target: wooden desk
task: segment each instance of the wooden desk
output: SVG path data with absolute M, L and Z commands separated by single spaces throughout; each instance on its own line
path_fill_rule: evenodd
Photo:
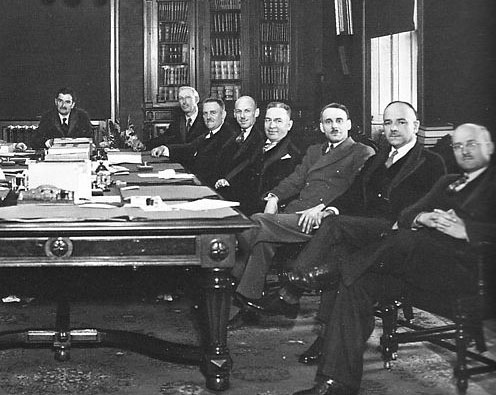
M 213 390 L 226 390 L 229 386 L 229 377 L 232 363 L 227 346 L 227 327 L 232 283 L 229 274 L 235 258 L 236 234 L 251 226 L 251 222 L 243 215 L 217 219 L 199 219 L 88 221 L 46 222 L 42 220 L 34 222 L 0 222 L 0 267 L 58 267 L 62 268 L 100 266 L 112 267 L 167 266 L 201 266 L 205 306 L 207 317 L 205 332 L 206 343 L 201 349 L 191 345 L 179 345 L 140 334 L 114 330 L 79 328 L 71 330 L 69 322 L 69 304 L 64 292 L 68 295 L 71 291 L 62 287 L 54 329 L 37 329 L 0 333 L 0 348 L 25 347 L 52 347 L 55 351 L 55 357 L 60 360 L 68 359 L 71 346 L 86 344 L 130 349 L 159 359 L 198 364 L 206 378 L 206 386 Z

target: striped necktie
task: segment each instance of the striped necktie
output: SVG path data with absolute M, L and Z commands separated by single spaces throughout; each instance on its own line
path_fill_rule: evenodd
M 396 151 L 395 149 L 389 156 L 385 163 L 385 167 L 388 168 L 390 168 L 393 164 L 394 158 L 398 153 L 397 149 Z

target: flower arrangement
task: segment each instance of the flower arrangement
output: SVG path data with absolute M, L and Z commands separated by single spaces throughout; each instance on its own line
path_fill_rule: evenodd
M 101 148 L 130 148 L 134 151 L 144 151 L 146 148 L 136 134 L 133 123 L 132 122 L 130 116 L 128 116 L 127 123 L 127 128 L 122 131 L 120 126 L 119 121 L 114 122 L 110 119 L 108 122 L 107 130 L 100 145 Z

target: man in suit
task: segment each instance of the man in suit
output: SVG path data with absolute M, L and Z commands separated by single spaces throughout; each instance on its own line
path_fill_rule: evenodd
M 485 127 L 473 124 L 462 124 L 454 131 L 452 145 L 457 162 L 464 173 L 462 179 L 459 174 L 444 175 L 424 197 L 401 213 L 398 220 L 399 229 L 387 237 L 371 252 L 357 251 L 348 255 L 347 260 L 352 264 L 340 266 L 341 276 L 338 292 L 330 313 L 323 349 L 324 353 L 317 370 L 317 384 L 309 390 L 299 391 L 294 395 L 327 395 L 358 394 L 363 370 L 363 354 L 365 344 L 374 327 L 374 304 L 386 290 L 395 289 L 394 284 L 401 281 L 407 286 L 434 291 L 446 300 L 473 293 L 477 286 L 477 269 L 471 253 L 473 246 L 481 242 L 496 242 L 496 170 L 491 162 L 494 146 L 489 133 Z
M 147 149 L 151 150 L 162 145 L 189 143 L 199 136 L 207 133 L 206 127 L 199 112 L 198 104 L 200 99 L 197 90 L 190 86 L 181 86 L 178 91 L 178 100 L 180 109 L 180 113 L 170 125 L 166 132 L 148 141 L 146 145 Z
M 58 90 L 55 100 L 55 108 L 44 114 L 40 120 L 39 126 L 34 135 L 32 143 L 34 148 L 48 148 L 52 146 L 54 138 L 67 138 L 86 137 L 93 138 L 93 133 L 89 115 L 83 110 L 76 107 L 76 94 L 71 88 L 65 87 Z
M 266 297 L 260 304 L 250 306 L 268 314 L 281 314 L 288 310 L 288 304 L 298 306 L 299 299 L 304 289 L 320 289 L 323 282 L 328 286 L 322 292 L 320 308 L 316 320 L 323 326 L 320 334 L 310 348 L 300 356 L 299 362 L 311 364 L 317 363 L 321 355 L 323 340 L 322 336 L 335 295 L 336 290 L 328 285 L 330 281 L 339 277 L 336 273 L 339 266 L 347 264 L 342 255 L 359 248 L 368 248 L 379 240 L 384 232 L 389 230 L 403 208 L 407 207 L 424 195 L 445 172 L 444 161 L 440 156 L 425 149 L 415 140 L 419 124 L 415 110 L 409 103 L 397 101 L 387 105 L 384 111 L 384 132 L 388 144 L 380 148 L 377 154 L 369 159 L 349 190 L 336 200 L 324 203 L 329 214 L 312 239 L 298 256 L 291 271 L 287 277 L 289 281 L 277 294 Z
M 222 149 L 223 156 L 219 159 L 223 163 L 221 171 L 221 178 L 215 183 L 215 187 L 222 195 L 226 200 L 240 201 L 240 210 L 247 215 L 251 215 L 256 209 L 259 198 L 253 174 L 251 165 L 256 157 L 261 153 L 264 143 L 262 133 L 255 124 L 259 114 L 259 110 L 254 99 L 249 96 L 241 96 L 235 103 L 234 112 L 234 116 L 240 129 L 224 145 Z
M 246 262 L 238 261 L 233 269 L 233 274 L 238 280 L 236 302 L 242 307 L 261 297 L 265 282 L 265 277 L 270 267 L 276 248 L 283 244 L 299 243 L 308 241 L 314 229 L 321 224 L 323 202 L 331 201 L 346 191 L 368 157 L 374 154 L 373 148 L 355 142 L 348 135 L 351 125 L 348 109 L 339 103 L 331 103 L 321 110 L 320 127 L 327 139 L 325 145 L 319 144 L 310 146 L 301 164 L 296 167 L 295 171 L 267 193 L 265 197 L 266 202 L 265 213 L 252 215 L 252 220 L 259 226 L 244 232 L 239 237 L 240 248 L 250 253 Z M 265 123 L 278 123 L 279 118 L 283 121 L 282 113 L 272 113 L 268 110 Z M 289 201 L 282 214 L 278 214 L 278 204 Z M 242 310 L 234 320 L 239 321 L 243 314 Z M 294 314 L 288 310 L 287 315 Z
M 208 132 L 205 134 L 197 137 L 189 143 L 179 144 L 172 144 L 168 146 L 162 145 L 151 150 L 151 155 L 156 157 L 163 156 L 169 157 L 172 161 L 177 161 L 183 164 L 191 164 L 188 167 L 200 180 L 204 184 L 213 187 L 220 177 L 221 173 L 220 169 L 222 165 L 219 160 L 222 155 L 222 147 L 235 133 L 233 129 L 225 120 L 226 114 L 224 102 L 221 99 L 209 98 L 203 101 L 202 110 L 202 116 Z

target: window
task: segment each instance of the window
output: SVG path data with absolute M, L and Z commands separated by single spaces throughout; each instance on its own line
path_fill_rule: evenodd
M 371 61 L 370 75 L 371 105 L 372 125 L 382 124 L 382 112 L 385 106 L 390 102 L 394 100 L 398 100 L 407 101 L 417 108 L 417 31 L 411 31 L 380 37 L 370 39 L 371 49 L 370 57 Z

